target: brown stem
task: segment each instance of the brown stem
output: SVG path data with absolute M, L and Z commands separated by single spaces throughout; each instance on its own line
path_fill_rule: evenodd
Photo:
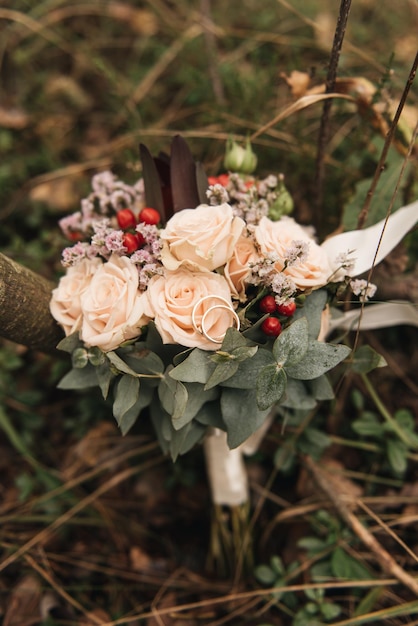
M 0 253 L 0 336 L 12 341 L 43 352 L 53 352 L 57 344 L 63 336 L 63 332 L 52 317 L 49 310 L 49 303 L 54 285 L 42 277 Z
M 384 146 L 378 163 L 375 172 L 372 182 L 368 191 L 364 205 L 360 213 L 358 220 L 357 228 L 361 229 L 366 221 L 371 202 L 381 174 L 385 168 L 385 163 L 388 152 L 395 134 L 396 129 L 403 109 L 416 74 L 418 63 L 418 51 L 413 63 L 400 101 L 386 137 Z
M 323 195 L 323 187 L 325 172 L 325 162 L 326 146 L 328 142 L 329 132 L 330 108 L 331 110 L 332 100 L 325 100 L 320 124 L 320 128 L 318 140 L 318 147 L 316 165 L 315 190 L 316 223 L 320 222 L 318 213 L 321 207 Z M 341 0 L 340 9 L 333 42 L 327 76 L 325 92 L 330 94 L 334 89 L 341 49 L 345 33 L 352 0 Z
M 383 571 L 384 572 L 394 577 L 407 587 L 418 597 L 418 581 L 406 572 L 395 560 L 364 525 L 360 522 L 358 518 L 350 509 L 337 490 L 330 474 L 318 466 L 308 455 L 304 460 L 314 479 L 318 486 L 329 499 L 335 507 L 341 517 L 363 543 L 373 554 Z

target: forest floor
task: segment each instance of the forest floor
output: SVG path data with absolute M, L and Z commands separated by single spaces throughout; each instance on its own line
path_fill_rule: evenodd
M 274 422 L 255 454 L 246 459 L 250 490 L 248 507 L 213 507 L 201 446 L 173 463 L 161 452 L 145 416 L 124 438 L 99 393 L 77 394 L 55 388 L 69 366 L 64 354 L 47 355 L 4 340 L 0 346 L 0 618 L 3 626 L 119 625 L 174 626 L 224 625 L 299 626 L 381 624 L 418 624 L 418 381 L 417 328 L 403 325 L 360 333 L 360 344 L 369 344 L 386 359 L 388 366 L 365 375 L 336 370 L 333 379 L 337 399 L 323 404 L 297 428 Z M 181 133 L 210 175 L 221 173 L 225 142 L 230 134 L 242 140 L 250 133 L 259 161 L 259 174 L 282 172 L 294 201 L 297 220 L 315 225 L 320 237 L 343 228 L 355 228 L 377 165 L 390 121 L 401 99 L 417 50 L 418 6 L 415 0 L 353 0 L 338 68 L 338 90 L 352 97 L 333 101 L 322 182 L 318 177 L 317 158 L 323 102 L 292 111 L 292 103 L 308 89 L 324 86 L 338 15 L 337 3 L 327 0 L 242 0 L 238 3 L 215 0 L 109 0 L 45 1 L 3 0 L 0 10 L 0 251 L 55 282 L 61 274 L 60 253 L 65 244 L 57 223 L 62 216 L 77 210 L 95 172 L 109 168 L 130 183 L 140 177 L 139 142 L 146 143 L 152 151 L 167 150 L 174 135 Z M 384 217 L 397 187 L 395 208 L 417 199 L 416 153 L 408 150 L 418 117 L 418 91 L 413 84 L 369 212 L 369 224 Z M 376 270 L 379 298 L 417 301 L 418 238 L 414 232 Z M 404 435 L 402 441 L 390 425 L 395 420 Z

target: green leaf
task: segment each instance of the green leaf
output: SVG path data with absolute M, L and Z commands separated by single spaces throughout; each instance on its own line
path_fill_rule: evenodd
M 256 567 L 254 572 L 255 576 L 259 582 L 267 586 L 272 586 L 276 579 L 276 574 L 271 568 L 266 565 L 260 565 Z
M 308 426 L 303 432 L 303 436 L 309 440 L 313 444 L 318 448 L 322 450 L 331 445 L 332 441 L 330 437 L 324 432 L 312 426 Z
M 354 356 L 351 366 L 354 372 L 366 374 L 374 369 L 387 366 L 385 359 L 372 348 L 367 345 L 363 345 L 355 351 Z
M 227 329 L 224 339 L 222 343 L 221 350 L 223 352 L 233 353 L 237 349 L 241 347 L 254 346 L 253 342 L 247 339 L 238 331 L 233 326 Z
M 396 474 L 403 475 L 407 468 L 407 459 L 408 449 L 405 443 L 397 439 L 388 439 L 386 443 L 388 460 L 391 467 Z
M 223 386 L 244 389 L 251 389 L 255 388 L 257 379 L 262 369 L 268 365 L 276 365 L 276 364 L 270 351 L 260 348 L 252 357 L 241 362 L 239 362 L 239 366 L 237 372 L 226 380 L 221 383 Z
M 206 390 L 210 389 L 222 383 L 232 376 L 236 373 L 239 367 L 239 362 L 235 361 L 228 360 L 217 364 L 215 369 L 211 375 L 204 388 Z
M 351 556 L 341 547 L 337 547 L 332 553 L 331 562 L 332 569 L 335 577 L 341 580 L 366 580 L 370 579 L 371 575 L 367 568 Z
M 214 401 L 210 402 L 205 402 L 194 418 L 198 422 L 203 425 L 208 426 L 226 431 L 226 427 L 222 417 L 221 412 L 220 405 L 218 401 Z
M 286 372 L 290 377 L 302 380 L 309 380 L 317 378 L 334 367 L 348 356 L 350 349 L 346 346 L 339 344 L 337 345 L 315 341 L 311 341 L 307 351 L 303 359 L 293 366 L 287 367 L 285 365 Z
M 311 555 L 315 555 L 325 550 L 328 546 L 327 542 L 321 539 L 316 537 L 312 537 L 308 536 L 309 537 L 304 537 L 300 539 L 297 543 L 298 547 L 304 549 Z
M 96 369 L 88 363 L 83 369 L 73 369 L 65 375 L 57 385 L 61 389 L 84 389 L 96 386 L 99 386 Z
M 108 395 L 111 381 L 115 377 L 109 366 L 108 362 L 106 362 L 96 367 L 97 380 L 101 390 L 103 398 L 106 399 Z
M 376 415 L 370 412 L 364 412 L 360 418 L 352 422 L 351 426 L 355 433 L 361 436 L 368 437 L 368 436 L 372 437 L 381 438 L 383 434 L 383 425 L 379 420 Z
M 287 381 L 286 393 L 284 397 L 281 401 L 281 406 L 303 410 L 310 410 L 316 406 L 316 400 L 310 395 L 304 382 L 294 379 L 288 378 Z
M 276 451 L 274 458 L 274 464 L 277 470 L 283 473 L 287 473 L 291 471 L 295 464 L 296 459 L 296 455 L 294 449 L 290 447 L 284 446 L 280 446 Z
M 211 359 L 211 354 L 206 351 L 196 348 L 195 348 L 185 360 L 171 370 L 169 374 L 174 380 L 178 380 L 184 382 L 194 382 L 206 384 L 216 367 L 216 364 Z
M 263 424 L 269 412 L 261 410 L 257 405 L 255 395 L 252 390 L 247 390 L 223 388 L 221 396 L 221 413 L 227 429 L 227 440 L 229 448 L 236 448 Z
M 120 379 L 116 386 L 114 394 L 113 410 L 113 414 L 122 433 L 125 434 L 132 425 L 132 416 L 130 415 L 130 419 L 126 421 L 126 415 L 138 400 L 140 385 L 138 378 L 133 377 L 129 375 L 123 375 Z
M 286 389 L 286 375 L 282 367 L 281 369 L 276 365 L 269 365 L 262 370 L 257 379 L 257 388 L 256 397 L 258 407 L 262 410 L 267 409 L 280 400 L 284 394 Z
M 306 297 L 303 307 L 297 309 L 293 317 L 295 321 L 303 317 L 307 318 L 309 338 L 316 340 L 320 332 L 322 319 L 322 313 L 325 307 L 327 300 L 327 291 L 324 289 L 314 290 L 309 296 Z
M 132 368 L 128 366 L 126 362 L 113 351 L 108 351 L 106 355 L 108 359 L 118 372 L 122 373 L 127 374 L 133 377 L 138 377 L 138 375 Z
M 277 362 L 282 365 L 286 364 L 288 366 L 296 365 L 304 356 L 308 349 L 308 324 L 305 317 L 295 321 L 278 336 L 273 345 L 273 355 Z
M 171 417 L 173 423 L 181 417 L 184 413 L 186 408 L 188 397 L 188 393 L 184 384 L 179 381 L 176 381 L 169 376 L 165 376 L 161 381 L 158 388 L 158 394 L 163 408 Z
M 308 382 L 308 386 L 313 396 L 316 400 L 321 401 L 332 400 L 334 397 L 334 392 L 331 384 L 326 374 L 324 374 L 319 377 Z
M 342 608 L 338 605 L 334 603 L 326 602 L 324 602 L 320 604 L 320 611 L 326 620 L 328 621 L 337 617 L 341 614 Z
M 415 434 L 413 433 L 415 426 L 415 422 L 414 417 L 411 412 L 407 409 L 398 409 L 395 414 L 394 417 L 396 421 L 401 428 L 408 433 Z
M 79 347 L 83 347 L 83 343 L 81 341 L 79 337 L 79 332 L 77 331 L 69 335 L 62 339 L 57 345 L 57 349 L 70 353 L 72 353 L 75 349 Z
M 194 420 L 190 422 L 182 428 L 176 431 L 173 426 L 170 417 L 161 406 L 161 403 L 155 398 L 150 407 L 150 416 L 160 444 L 163 451 L 170 454 L 173 461 L 177 459 L 179 455 L 183 455 L 196 445 L 203 437 L 207 431 L 207 427 L 198 423 Z
M 214 388 L 207 391 L 202 389 L 201 383 L 185 383 L 184 385 L 187 391 L 187 403 L 184 412 L 176 418 L 172 417 L 172 424 L 177 431 L 192 420 L 196 418 L 203 405 L 210 403 L 218 397 L 219 393 L 218 389 Z
M 142 375 L 149 376 L 153 375 L 157 377 L 157 385 L 158 383 L 158 377 L 162 377 L 164 370 L 164 364 L 161 358 L 155 353 L 147 349 L 143 349 L 143 350 L 131 352 L 123 355 L 123 359 L 128 366 L 137 374 Z

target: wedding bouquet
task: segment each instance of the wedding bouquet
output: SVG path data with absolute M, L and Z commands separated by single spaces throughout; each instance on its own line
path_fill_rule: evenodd
M 213 428 L 225 433 L 229 449 L 237 448 L 259 429 L 272 412 L 312 409 L 317 402 L 334 397 L 326 373 L 351 355 L 349 346 L 322 341 L 329 304 L 348 289 L 364 302 L 374 295 L 374 286 L 366 280 L 355 279 L 396 244 L 413 222 L 397 217 L 402 226 L 376 259 L 374 245 L 379 238 L 379 225 L 360 232 L 355 238 L 353 233 L 343 233 L 319 245 L 312 228 L 298 224 L 292 216 L 292 199 L 284 186 L 283 177 L 275 172 L 261 179 L 253 175 L 257 160 L 249 144 L 245 148 L 228 141 L 225 164 L 228 174 L 207 178 L 200 164 L 195 163 L 183 138 L 174 138 L 170 156 L 162 154 L 155 158 L 141 145 L 142 177 L 134 186 L 125 184 L 108 171 L 93 176 L 91 194 L 81 202 L 81 210 L 59 222 L 72 245 L 64 249 L 62 261 L 66 270 L 52 296 L 50 310 L 67 335 L 58 347 L 72 354 L 72 369 L 59 384 L 62 389 L 81 389 L 99 385 L 104 398 L 111 398 L 114 415 L 123 435 L 141 418 L 151 419 L 162 448 L 175 459 L 199 443 Z

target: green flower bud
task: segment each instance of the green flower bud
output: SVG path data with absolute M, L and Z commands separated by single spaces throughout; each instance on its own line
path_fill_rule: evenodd
M 249 139 L 247 139 L 245 148 L 241 146 L 235 141 L 230 138 L 227 141 L 226 151 L 224 159 L 224 167 L 229 171 L 248 175 L 249 174 L 253 173 L 257 165 L 257 158 L 252 149 Z
M 103 352 L 103 351 L 96 347 L 94 347 L 89 349 L 88 356 L 90 363 L 94 366 L 98 366 L 104 363 L 105 361 L 105 356 Z
M 76 348 L 72 353 L 72 366 L 75 368 L 79 369 L 83 368 L 87 365 L 88 361 L 88 353 L 86 349 L 82 348 Z
M 274 202 L 269 208 L 268 217 L 273 221 L 278 221 L 282 216 L 290 214 L 294 208 L 294 203 L 292 197 L 286 188 L 284 184 L 282 179 L 279 179 L 279 183 L 276 192 L 277 196 Z

